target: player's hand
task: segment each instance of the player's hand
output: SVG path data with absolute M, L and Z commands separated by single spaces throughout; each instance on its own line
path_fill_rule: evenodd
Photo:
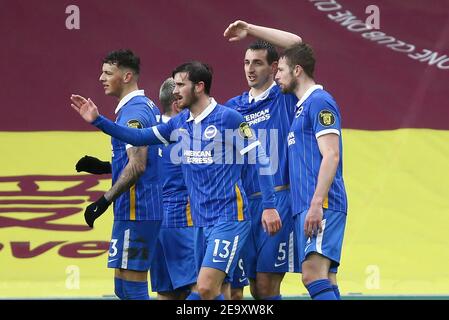
M 246 21 L 237 20 L 229 25 L 227 29 L 224 32 L 224 37 L 229 38 L 229 41 L 233 42 L 234 41 L 238 41 L 245 38 L 248 34 L 249 23 L 245 22 Z
M 106 161 L 102 161 L 97 158 L 89 156 L 88 157 L 87 155 L 82 158 L 76 163 L 76 171 L 79 172 L 83 171 L 86 172 L 93 174 L 108 174 L 112 173 L 111 163 Z
M 73 109 L 77 111 L 86 122 L 91 123 L 96 120 L 99 115 L 98 109 L 96 105 L 90 100 L 90 98 L 86 100 L 84 97 L 77 95 L 73 95 L 72 93 L 71 98 L 71 102 L 72 100 L 71 106 Z
M 264 231 L 268 233 L 271 236 L 275 234 L 281 229 L 282 225 L 281 219 L 277 210 L 275 209 L 265 209 L 262 214 L 262 224 Z
M 304 226 L 304 232 L 307 237 L 312 237 L 317 235 L 322 232 L 322 228 L 323 210 L 322 206 L 312 205 L 309 209 L 306 215 Z
M 104 213 L 108 208 L 111 203 L 105 199 L 104 194 L 102 197 L 95 202 L 89 205 L 86 209 L 84 215 L 86 223 L 92 228 L 96 219 Z

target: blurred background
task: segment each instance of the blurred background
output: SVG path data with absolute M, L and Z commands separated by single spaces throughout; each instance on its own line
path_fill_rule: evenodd
M 0 4 L 0 66 L 3 74 L 0 80 L 0 298 L 86 298 L 113 297 L 113 272 L 105 267 L 112 223 L 112 212 L 103 215 L 92 230 L 84 225 L 83 208 L 109 188 L 110 176 L 97 177 L 75 172 L 75 163 L 86 154 L 106 160 L 110 157 L 110 138 L 83 122 L 70 107 L 69 94 L 76 93 L 93 99 L 104 115 L 112 119 L 117 101 L 105 96 L 99 80 L 102 59 L 109 51 L 130 47 L 141 59 L 140 87 L 157 105 L 159 87 L 177 65 L 193 59 L 209 63 L 215 71 L 211 94 L 219 103 L 248 90 L 243 70 L 244 51 L 254 38 L 231 44 L 222 35 L 229 23 L 239 19 L 252 23 L 285 30 L 297 34 L 314 47 L 317 63 L 315 77 L 338 101 L 343 119 L 344 173 L 348 195 L 349 208 L 341 265 L 338 276 L 342 296 L 359 298 L 381 296 L 408 297 L 449 297 L 449 165 L 449 0 L 334 0 L 330 1 L 296 0 L 198 0 L 62 1 L 2 0 Z M 286 297 L 299 298 L 307 295 L 298 274 L 289 274 L 283 283 L 282 294 Z M 373 21 L 372 11 L 366 9 L 371 5 L 378 7 L 378 29 L 368 29 L 366 22 Z

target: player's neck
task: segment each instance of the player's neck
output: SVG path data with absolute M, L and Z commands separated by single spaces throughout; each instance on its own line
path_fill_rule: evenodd
M 310 78 L 302 78 L 304 79 L 299 79 L 299 86 L 298 84 L 296 91 L 295 89 L 295 94 L 298 99 L 301 99 L 307 91 L 309 89 L 316 84 L 314 80 Z
M 210 97 L 206 95 L 204 95 L 195 102 L 197 103 L 192 104 L 190 107 L 190 111 L 193 116 L 193 118 L 195 118 L 200 114 L 207 108 L 211 101 L 210 102 Z
M 137 84 L 133 84 L 123 88 L 123 89 L 118 98 L 119 101 L 123 99 L 126 95 L 134 91 L 139 90 Z
M 270 80 L 272 81 L 267 81 L 264 85 L 259 88 L 252 87 L 249 92 L 253 98 L 254 98 L 262 94 L 263 93 L 273 84 L 274 80 Z

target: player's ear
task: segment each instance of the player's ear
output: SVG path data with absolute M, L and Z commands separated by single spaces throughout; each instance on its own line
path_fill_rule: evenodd
M 126 83 L 130 83 L 134 76 L 134 74 L 130 71 L 126 71 L 125 73 L 124 71 L 123 78 L 123 82 Z
M 303 72 L 303 68 L 299 65 L 295 65 L 293 72 L 296 77 L 299 77 L 302 72 Z
M 199 81 L 199 82 L 195 84 L 195 93 L 197 93 L 204 92 L 205 86 L 205 85 L 203 81 Z

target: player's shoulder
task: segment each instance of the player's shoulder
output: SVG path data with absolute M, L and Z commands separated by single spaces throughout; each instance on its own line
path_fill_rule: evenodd
M 243 117 L 239 112 L 232 108 L 230 108 L 224 105 L 218 104 L 217 104 L 216 108 L 216 112 L 224 117 L 224 119 L 231 121 L 231 122 L 235 120 L 243 120 Z
M 311 93 L 310 98 L 312 101 L 325 100 L 334 100 L 334 99 L 330 93 L 326 90 L 322 89 L 316 89 Z
M 331 94 L 327 91 L 323 89 L 317 89 L 310 95 L 309 99 L 308 99 L 312 107 L 318 108 L 327 107 L 333 108 L 338 110 L 338 107 L 335 100 Z
M 155 125 L 159 122 L 160 116 L 160 112 L 157 106 L 148 97 L 144 96 L 135 96 L 128 101 L 122 108 L 121 113 L 121 118 L 127 121 L 131 120 L 135 120 L 141 123 L 142 127 L 146 127 Z
M 249 93 L 247 92 L 243 92 L 242 94 L 234 97 L 225 102 L 224 105 L 230 108 L 235 109 L 236 109 L 244 105 L 249 99 Z
M 173 117 L 169 119 L 168 123 L 173 126 L 175 127 L 179 127 L 183 125 L 181 124 L 184 124 L 190 116 L 190 111 L 187 109 L 183 109 L 183 110 Z
M 152 100 L 145 96 L 135 96 L 128 101 L 125 106 L 129 106 L 136 110 L 149 111 L 159 112 L 159 110 L 155 103 Z

